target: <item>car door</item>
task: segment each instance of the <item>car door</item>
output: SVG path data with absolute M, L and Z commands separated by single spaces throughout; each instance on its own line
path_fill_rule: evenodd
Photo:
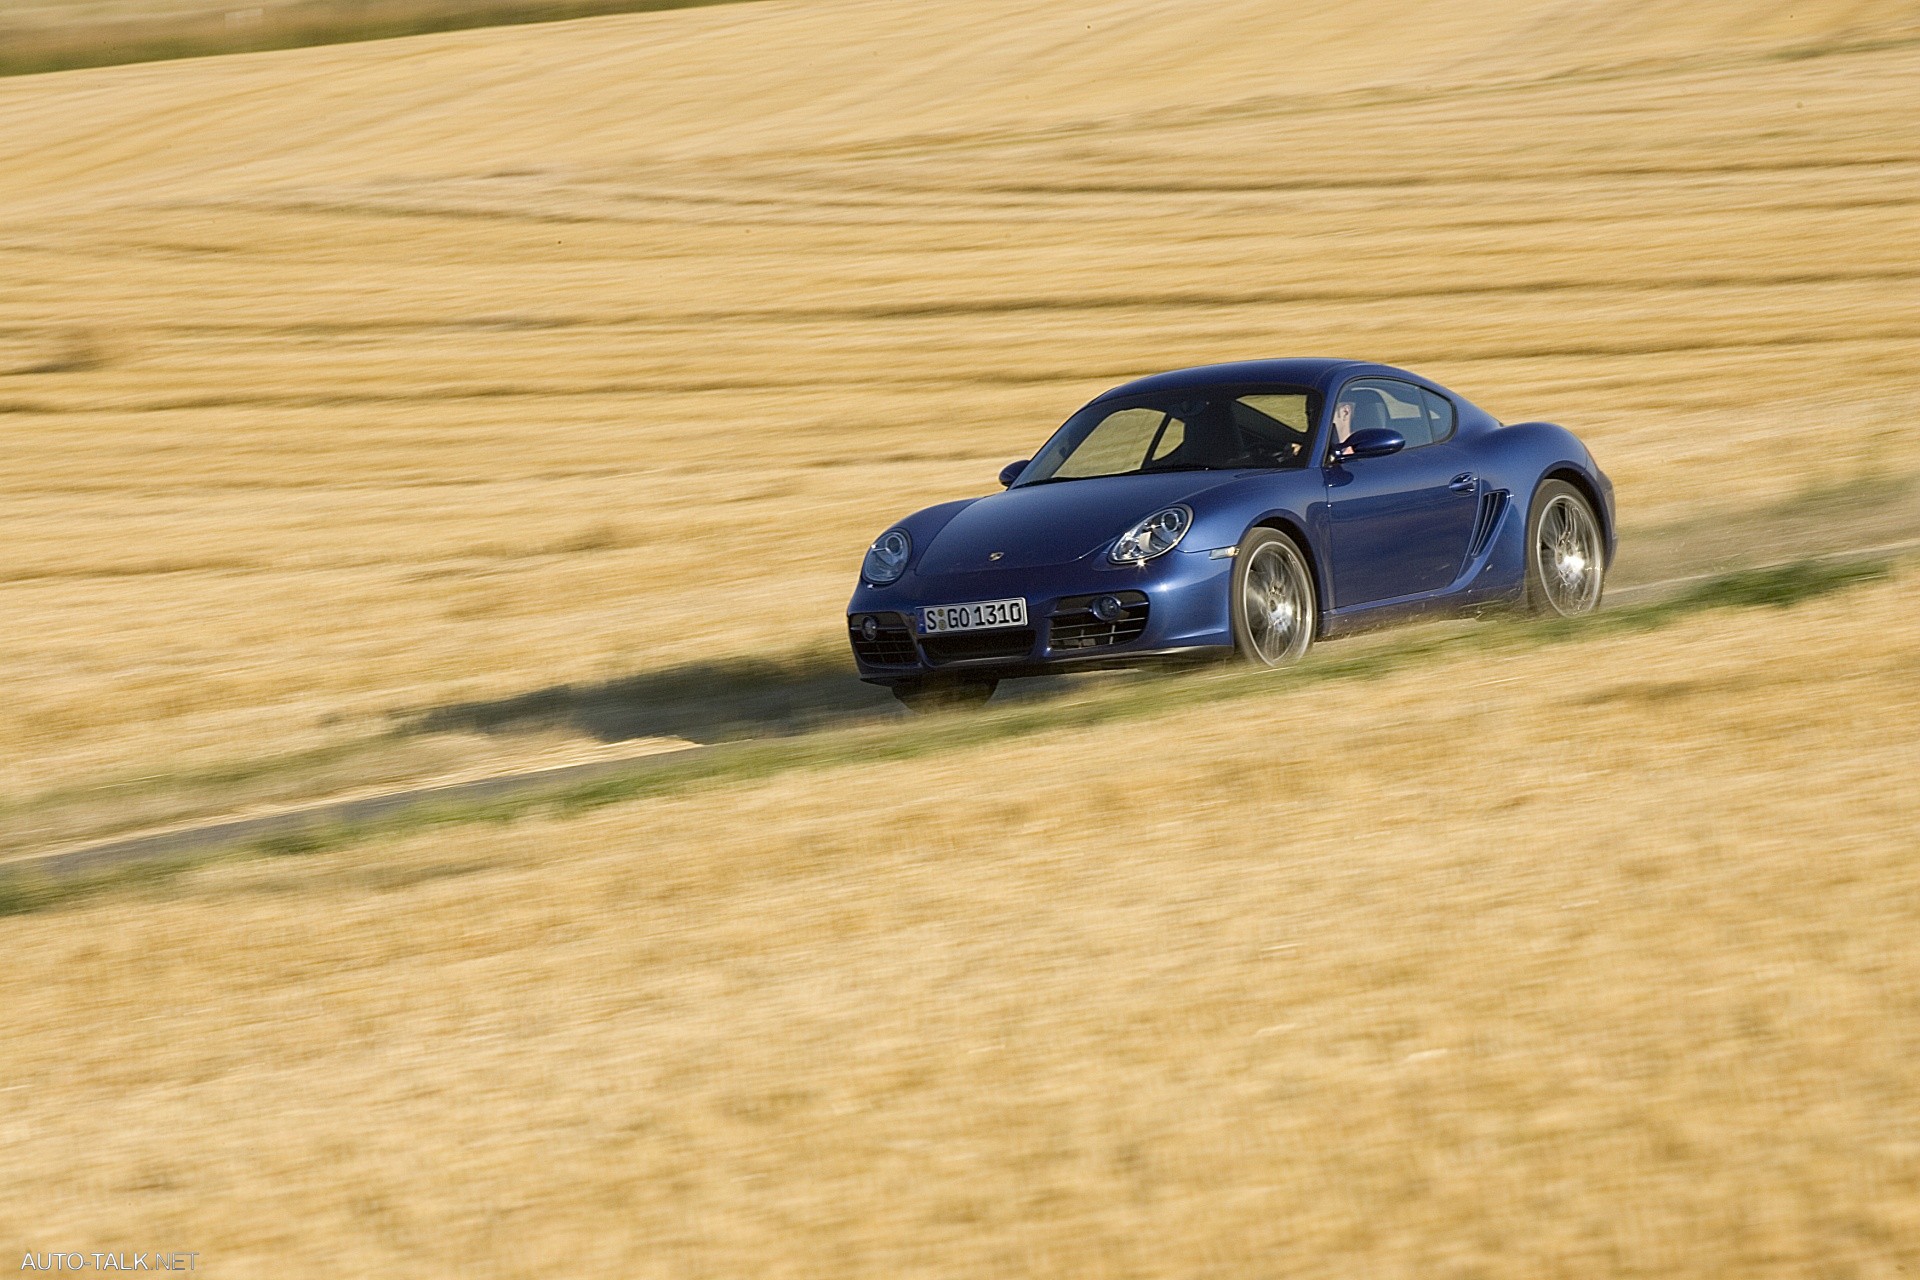
M 1453 442 L 1453 409 L 1445 399 L 1399 379 L 1367 377 L 1348 382 L 1334 403 L 1349 403 L 1353 429 L 1384 425 L 1406 436 L 1407 448 L 1389 456 L 1353 459 L 1330 458 L 1325 470 L 1329 510 L 1329 536 L 1335 608 L 1345 608 L 1437 592 L 1451 584 L 1462 570 L 1475 518 L 1479 485 L 1460 446 Z

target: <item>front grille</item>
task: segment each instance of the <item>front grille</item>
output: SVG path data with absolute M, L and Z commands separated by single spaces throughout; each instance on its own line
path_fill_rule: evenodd
M 856 614 L 849 617 L 849 631 L 851 644 L 857 658 L 868 665 L 881 666 L 903 666 L 918 665 L 912 633 L 903 617 L 896 613 Z M 862 625 L 869 616 L 879 625 L 871 641 L 862 633 Z
M 1050 647 L 1056 651 L 1082 650 L 1123 644 L 1141 637 L 1147 625 L 1149 605 L 1146 595 L 1135 590 L 1112 593 L 1125 608 L 1124 616 L 1112 621 L 1104 621 L 1093 615 L 1092 604 L 1101 596 L 1076 596 L 1061 600 L 1050 620 Z
M 921 646 L 929 662 L 935 665 L 969 659 L 1010 658 L 1024 657 L 1032 650 L 1036 633 L 1030 628 L 1010 628 L 923 637 Z

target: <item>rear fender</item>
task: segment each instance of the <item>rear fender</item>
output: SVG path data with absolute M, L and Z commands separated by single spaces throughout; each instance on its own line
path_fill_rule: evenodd
M 1528 422 L 1503 427 L 1479 438 L 1479 468 L 1484 484 L 1511 492 L 1516 508 L 1525 513 L 1538 486 L 1548 479 L 1559 479 L 1574 486 L 1589 500 L 1601 524 L 1607 560 L 1610 565 L 1616 548 L 1616 519 L 1612 484 L 1596 464 L 1586 446 L 1565 427 L 1550 422 Z

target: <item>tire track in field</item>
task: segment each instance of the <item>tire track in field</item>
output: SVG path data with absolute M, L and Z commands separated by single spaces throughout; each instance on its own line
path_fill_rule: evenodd
M 51 877 L 66 877 L 292 836 L 316 827 L 362 825 L 442 805 L 504 799 L 616 775 L 639 761 L 709 751 L 713 746 L 689 742 L 685 745 L 575 763 L 399 789 L 323 799 L 254 814 L 237 815 L 56 848 L 0 861 L 0 873 L 27 870 Z M 1920 553 L 1920 537 L 1753 566 L 1760 570 L 1797 562 L 1841 563 Z M 1650 603 L 1698 583 L 1723 576 L 1724 572 L 1692 574 L 1611 590 L 1606 598 L 1610 605 Z

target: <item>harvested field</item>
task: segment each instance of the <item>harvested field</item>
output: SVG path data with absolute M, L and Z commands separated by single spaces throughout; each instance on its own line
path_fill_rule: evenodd
M 781 655 L 839 644 L 837 612 L 861 547 L 896 510 L 980 489 L 1090 392 L 1152 368 L 1272 352 L 1362 352 L 1426 369 L 1507 418 L 1555 417 L 1583 432 L 1619 483 L 1629 551 L 1655 569 L 1664 528 L 1741 526 L 1730 555 L 1786 557 L 1860 535 L 1833 492 L 1877 476 L 1867 520 L 1914 529 L 1915 234 L 1917 18 L 1906 8 L 1810 10 L 1743 32 L 1656 10 L 1603 48 L 1520 3 L 1491 19 L 1348 5 L 1283 19 L 1261 4 L 1210 6 L 1175 23 L 1193 78 L 1164 73 L 1171 11 L 1129 5 L 964 4 L 902 21 L 889 6 L 766 3 L 17 79 L 0 84 L 0 226 L 0 404 L 15 462 L 0 479 L 12 519 L 0 557 L 1 656 L 14 694 L 0 708 L 0 766 L 15 804 L 97 781 L 129 792 L 256 762 L 380 744 L 399 723 L 443 705 L 729 657 Z M 1769 512 L 1814 501 L 1814 537 L 1767 546 Z M 497 750 L 464 740 L 420 748 L 421 771 Z M 1278 57 L 1307 28 L 1320 57 Z
M 559 1267 L 637 1275 L 1805 1275 L 1825 1268 L 1891 1276 L 1920 1263 L 1920 881 L 1920 804 L 1905 782 L 1920 765 L 1920 578 L 1777 609 L 1701 615 L 1668 630 L 1426 665 L 1392 675 L 898 763 L 848 766 L 598 812 L 204 869 L 165 887 L 10 921 L 0 1240 L 179 1239 L 230 1275 L 538 1275 Z
M 1763 9 L 1502 0 L 1482 6 L 762 0 L 744 4 L 0 80 L 0 484 L 1 852 L 338 788 L 521 765 L 646 739 L 772 738 L 879 714 L 830 664 L 859 552 L 896 512 L 978 491 L 1088 395 L 1146 370 L 1257 354 L 1357 354 L 1421 368 L 1509 420 L 1552 418 L 1579 430 L 1619 485 L 1624 583 L 1920 535 L 1920 6 L 1872 0 Z M 1919 932 L 1920 598 L 1912 571 L 1786 608 L 1713 609 L 1650 631 L 1444 652 L 1376 675 L 959 742 L 937 753 L 724 779 L 626 804 L 218 864 L 0 917 L 9 963 L 0 1082 L 0 1245 L 200 1249 L 213 1274 L 1062 1275 L 1898 1275 L 1920 1268 Z

